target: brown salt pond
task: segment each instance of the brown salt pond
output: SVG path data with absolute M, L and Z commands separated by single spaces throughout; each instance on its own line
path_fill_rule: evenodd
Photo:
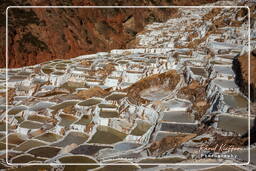
M 62 148 L 52 147 L 44 146 L 46 147 L 37 147 L 32 149 L 27 152 L 28 153 L 34 155 L 35 157 L 50 158 L 51 158 L 57 155 L 61 149 Z
M 145 121 L 141 120 L 137 120 L 136 123 L 136 127 L 131 131 L 131 135 L 140 136 L 144 135 L 152 125 Z
M 92 158 L 88 156 L 82 155 L 75 155 L 73 156 L 66 156 L 59 158 L 59 161 L 62 163 L 97 163 L 95 162 L 97 161 Z
M 81 132 L 69 132 L 64 138 L 56 143 L 52 144 L 54 146 L 60 147 L 64 147 L 68 145 L 73 144 L 73 143 L 79 145 L 85 142 L 86 140 L 87 142 L 88 137 L 89 136 Z
M 109 109 L 103 109 L 103 107 L 100 111 L 100 117 L 105 118 L 115 118 L 119 117 L 119 112 L 116 110 L 111 108 Z
M 85 125 L 89 124 L 92 120 L 92 116 L 90 115 L 83 115 L 78 121 L 73 124 L 81 125 Z
M 116 101 L 120 100 L 125 97 L 126 97 L 126 93 L 119 92 L 115 92 L 106 97 L 106 100 L 111 100 Z
M 247 132 L 248 130 L 248 117 L 234 116 L 235 115 L 225 114 L 222 114 L 218 115 L 218 128 L 220 128 L 226 131 L 235 132 L 239 134 L 243 134 Z M 250 123 L 251 127 L 253 125 L 253 121 L 252 119 L 250 120 L 251 124 Z
M 46 143 L 36 140 L 28 140 L 24 142 L 14 149 L 14 150 L 21 151 L 26 151 L 35 147 L 43 146 L 47 144 Z
M 103 146 L 97 145 L 87 144 L 83 144 L 79 146 L 70 152 L 73 154 L 82 154 L 89 155 L 91 156 L 95 154 L 100 150 L 106 148 L 112 148 L 112 146 Z
M 24 136 L 23 138 L 22 135 L 15 133 L 11 134 L 9 134 L 8 137 L 8 144 L 13 144 L 17 145 L 20 144 L 26 140 Z M 5 138 L 1 139 L 1 142 L 4 142 L 5 144 L 6 140 L 6 136 Z
M 61 120 L 59 124 L 61 126 L 68 127 L 78 119 L 72 115 L 66 114 L 61 114 L 58 116 L 62 119 Z
M 207 77 L 207 74 L 204 68 L 194 67 L 190 67 L 190 70 L 194 73 L 192 74 L 199 75 L 205 77 Z
M 88 143 L 92 143 L 107 144 L 112 144 L 123 140 L 127 135 L 124 133 L 118 131 L 110 127 L 106 126 L 99 125 L 96 132 L 89 141 Z M 107 137 L 109 138 L 104 138 Z
M 80 170 L 84 170 L 93 169 L 99 167 L 99 165 L 96 165 L 95 164 L 97 164 L 97 161 L 92 158 L 88 156 L 82 155 L 77 155 L 73 156 L 65 156 L 61 158 L 59 158 L 59 161 L 62 163 L 67 163 L 65 164 L 72 163 L 70 164 L 75 163 L 90 163 L 94 164 L 94 165 L 66 165 L 64 171 L 74 170 L 75 171 L 75 170 L 79 171 Z
M 92 98 L 87 100 L 86 100 L 77 104 L 80 106 L 92 106 L 100 103 L 102 100 L 97 98 Z
M 45 133 L 37 137 L 34 138 L 36 139 L 47 142 L 54 142 L 62 138 L 62 136 L 52 133 L 49 132 Z
M 22 105 L 21 106 L 17 106 L 12 108 L 8 111 L 8 115 L 14 115 L 18 113 L 27 109 L 27 107 Z
M 141 144 L 128 142 L 123 142 L 116 144 L 114 147 L 114 149 L 121 151 L 125 151 L 133 149 L 135 149 L 141 146 Z
M 52 72 L 51 74 L 56 76 L 60 76 L 64 74 L 65 74 L 65 72 L 59 71 L 54 71 L 56 72 Z
M 80 101 L 75 100 L 73 101 L 66 101 L 56 105 L 50 107 L 50 109 L 54 110 L 58 110 L 62 109 L 66 107 L 73 106 L 79 102 Z
M 117 108 L 117 105 L 113 104 L 102 103 L 97 106 L 100 108 Z
M 37 162 L 44 161 L 44 159 L 34 157 L 33 155 L 27 154 L 24 154 L 17 156 L 11 160 L 11 163 L 27 163 L 33 161 Z
M 248 106 L 248 100 L 246 98 L 239 94 L 232 93 L 228 93 L 223 95 L 224 97 L 224 102 L 228 105 L 234 108 L 247 108 Z
M 88 86 L 83 82 L 79 82 L 67 81 L 67 82 L 61 85 L 61 86 L 59 87 L 64 88 L 70 91 L 71 92 L 76 92 L 74 91 L 78 88 L 88 88 Z
M 34 121 L 42 123 L 47 123 L 51 118 L 45 116 L 39 115 L 35 115 L 37 114 L 33 115 L 29 115 L 27 119 L 27 120 Z
M 42 124 L 37 122 L 29 121 L 24 121 L 18 126 L 22 128 L 33 129 L 38 129 L 42 127 L 44 125 Z
M 193 123 L 195 122 L 193 116 L 187 112 L 185 111 L 168 111 L 163 113 L 163 117 L 162 119 L 163 121 L 172 122 L 189 123 Z
M 0 151 L 3 151 L 1 150 L 5 151 L 6 149 L 6 143 L 0 142 Z M 13 149 L 17 146 L 15 145 L 13 145 L 8 143 L 8 149 Z
M 54 70 L 53 68 L 48 67 L 44 67 L 43 69 L 42 67 L 42 71 L 44 74 L 48 74 L 47 75 L 52 73 Z
M 181 123 L 177 123 L 163 122 L 162 124 L 161 122 L 160 131 L 180 132 L 181 133 L 192 133 L 196 130 L 197 126 L 197 124 L 185 123 L 187 124 Z

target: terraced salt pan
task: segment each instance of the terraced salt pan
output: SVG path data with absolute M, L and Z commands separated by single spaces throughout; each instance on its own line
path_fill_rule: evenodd
M 140 92 L 140 96 L 144 99 L 152 101 L 155 101 L 160 100 L 166 97 L 167 97 L 170 92 L 170 90 L 166 88 L 160 87 L 153 87 L 146 89 Z
M 189 114 L 189 112 L 179 111 L 171 111 L 169 112 L 163 112 L 163 116 L 162 121 L 171 122 L 187 123 L 193 123 L 195 122 L 193 118 L 193 115 Z
M 247 132 L 248 130 L 248 117 L 236 116 L 234 116 L 226 114 L 222 114 L 218 115 L 218 128 L 220 128 L 226 131 L 234 132 L 239 134 L 243 134 Z M 253 123 L 253 119 L 250 119 L 251 124 L 250 124 L 252 127 Z
M 219 99 L 219 105 L 215 108 L 219 111 L 225 109 L 233 120 L 233 114 L 239 113 L 235 107 L 231 111 L 231 107 L 239 106 L 245 107 L 244 99 L 236 96 L 226 95 L 231 92 L 236 93 L 240 92 L 234 82 L 232 76 L 230 61 L 235 53 L 240 53 L 241 49 L 239 46 L 246 42 L 234 31 L 239 29 L 223 27 L 223 33 L 210 36 L 206 41 L 197 45 L 198 50 L 187 48 L 175 48 L 176 45 L 187 45 L 191 42 L 188 39 L 189 34 L 195 30 L 191 27 L 197 24 L 198 36 L 192 40 L 204 37 L 212 21 L 200 23 L 202 15 L 208 13 L 209 9 L 196 10 L 181 10 L 181 17 L 169 20 L 165 23 L 155 23 L 145 28 L 150 29 L 144 34 L 138 33 L 140 48 L 124 50 L 113 50 L 109 53 L 99 53 L 91 55 L 85 55 L 68 60 L 57 60 L 43 64 L 38 68 L 42 70 L 40 74 L 34 73 L 32 69 L 23 71 L 19 69 L 9 72 L 13 80 L 9 85 L 15 89 L 15 102 L 8 107 L 24 105 L 29 108 L 9 116 L 12 121 L 10 130 L 16 133 L 19 132 L 32 138 L 28 139 L 23 139 L 19 145 L 19 139 L 12 139 L 16 144 L 10 146 L 24 152 L 24 156 L 13 157 L 14 162 L 34 162 L 38 160 L 45 162 L 53 161 L 58 163 L 75 162 L 88 162 L 95 159 L 84 155 L 89 155 L 105 162 L 144 161 L 149 163 L 156 162 L 185 162 L 190 161 L 184 156 L 173 156 L 178 153 L 183 153 L 185 149 L 180 149 L 174 154 L 164 154 L 168 156 L 158 158 L 148 157 L 145 147 L 152 143 L 151 139 L 159 140 L 167 136 L 189 134 L 193 133 L 198 127 L 193 117 L 192 103 L 186 100 L 175 98 L 179 89 L 190 83 L 185 80 L 180 82 L 174 91 L 158 87 L 148 89 L 144 88 L 138 96 L 148 100 L 146 104 L 134 103 L 128 98 L 129 94 L 123 93 L 121 89 L 126 88 L 137 81 L 148 76 L 165 72 L 171 69 L 177 70 L 179 74 L 184 74 L 186 65 L 193 77 L 190 81 L 198 78 L 199 81 L 206 79 L 211 82 L 207 92 L 210 103 L 216 104 L 213 99 Z M 81 101 L 75 96 L 82 90 L 87 90 L 97 85 L 109 93 L 98 98 L 93 95 L 88 99 Z M 235 131 L 236 125 L 225 125 L 229 120 L 219 114 L 219 129 Z M 105 75 L 97 72 L 103 69 L 108 64 L 114 64 L 114 71 Z M 211 49 L 215 54 L 209 62 L 209 54 L 207 50 L 207 42 L 212 45 Z M 217 38 L 221 38 L 223 34 L 225 38 L 224 43 L 212 42 Z M 33 92 L 39 83 L 44 85 L 34 95 Z M 236 35 L 238 46 L 234 45 L 234 40 L 228 35 Z M 33 100 L 34 96 L 39 99 L 46 104 L 39 104 Z M 0 131 L 5 131 L 5 123 L 1 123 Z M 38 155 L 42 157 L 33 158 L 29 153 Z M 45 154 L 43 150 L 51 150 L 50 155 Z M 69 147 L 78 146 L 73 149 L 69 154 Z M 240 122 L 244 128 L 246 122 Z M 197 145 L 190 142 L 185 145 Z M 1 145 L 5 145 L 3 137 Z M 87 169 L 79 166 L 79 170 Z M 172 57 L 178 52 L 177 58 Z M 5 85 L 0 82 L 4 90 Z M 18 79 L 18 74 L 23 79 Z M 28 89 L 30 94 L 25 94 Z M 27 96 L 24 100 L 21 96 Z M 187 151 L 189 155 L 194 153 Z M 105 169 L 105 166 L 98 169 Z M 54 91 L 59 92 L 54 95 Z M 222 16 L 218 15 L 213 18 Z M 20 117 L 23 112 L 24 116 Z
M 112 128 L 107 126 L 97 126 L 97 130 L 88 142 L 89 143 L 107 144 L 112 144 L 123 140 L 127 135 Z M 105 137 L 105 136 L 109 137 L 107 140 Z

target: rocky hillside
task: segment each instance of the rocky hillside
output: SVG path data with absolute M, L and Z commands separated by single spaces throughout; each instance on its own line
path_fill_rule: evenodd
M 91 54 L 97 52 L 118 48 L 125 48 L 128 43 L 135 38 L 136 34 L 141 31 L 145 25 L 155 21 L 163 21 L 175 15 L 177 9 L 152 9 L 136 10 L 115 8 L 107 9 L 79 9 L 75 8 L 69 9 L 15 9 L 13 8 L 8 10 L 9 20 L 9 67 L 19 67 L 36 64 L 47 61 L 59 58 L 64 59 L 75 57 L 84 54 Z M 5 67 L 5 10 L 7 6 L 22 5 L 42 5 L 63 5 L 68 6 L 75 5 L 80 6 L 97 5 L 117 5 L 121 6 L 128 5 L 138 6 L 145 5 L 197 5 L 217 1 L 215 0 L 205 0 L 198 2 L 196 0 L 188 1 L 151 0 L 139 1 L 123 1 L 117 0 L 111 1 L 89 0 L 84 0 L 74 1 L 70 0 L 60 1 L 55 0 L 48 2 L 40 0 L 39 1 L 25 0 L 15 0 L 13 1 L 5 0 L 0 3 L 1 10 L 0 13 L 0 61 L 1 59 L 0 67 Z

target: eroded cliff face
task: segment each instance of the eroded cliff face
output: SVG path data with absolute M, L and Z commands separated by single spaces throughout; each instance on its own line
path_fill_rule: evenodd
M 52 9 L 54 8 L 43 9 L 29 8 L 23 9 L 12 8 L 8 10 L 8 21 L 9 59 L 8 64 L 10 68 L 32 65 L 43 62 L 55 59 L 66 59 L 85 54 L 89 54 L 102 51 L 106 51 L 117 48 L 126 48 L 128 44 L 132 44 L 137 33 L 143 30 L 144 26 L 152 22 L 160 22 L 175 16 L 177 9 L 138 9 L 116 8 L 81 9 L 81 8 Z M 0 19 L 1 17 L 0 29 L 1 33 L 0 38 L 0 61 L 1 59 L 0 67 L 5 67 L 5 10 L 7 6 L 16 5 L 32 5 L 36 6 L 53 5 L 79 6 L 100 5 L 117 5 L 121 6 L 128 5 L 136 6 L 141 5 L 200 5 L 200 4 L 213 2 L 216 0 L 192 1 L 170 1 L 166 0 L 122 1 L 117 0 L 111 1 L 89 0 L 83 0 L 73 1 L 71 0 L 46 2 L 41 0 L 37 1 L 27 0 L 23 1 L 19 0 L 11 1 L 6 0 L 1 2 L 1 8 Z

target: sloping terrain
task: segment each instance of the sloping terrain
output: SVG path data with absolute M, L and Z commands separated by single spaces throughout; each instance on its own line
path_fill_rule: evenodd
M 9 20 L 8 24 L 9 40 L 9 68 L 32 65 L 55 59 L 67 59 L 85 54 L 92 54 L 97 52 L 120 48 L 125 48 L 127 43 L 134 39 L 137 33 L 143 29 L 146 24 L 158 21 L 165 21 L 176 13 L 176 9 L 139 9 L 141 10 L 123 8 L 95 9 L 79 9 L 75 8 L 69 9 L 54 9 L 50 8 L 46 9 L 8 9 Z M 79 6 L 106 5 L 117 5 L 121 6 L 130 5 L 136 6 L 151 5 L 198 5 L 209 2 L 213 2 L 216 0 L 206 0 L 201 2 L 193 1 L 167 1 L 150 0 L 133 2 L 128 0 L 122 1 L 117 0 L 111 1 L 85 0 L 74 1 L 70 0 L 60 1 L 39 1 L 27 0 L 23 1 L 19 0 L 3 0 L 0 4 L 0 22 L 0 61 L 1 59 L 0 68 L 5 67 L 5 10 L 7 6 L 24 5 L 30 6 L 31 5 L 40 6 L 49 5 Z
M 145 26 L 142 32 L 137 33 L 135 39 L 127 45 L 131 49 L 114 49 L 108 52 L 101 52 L 89 55 L 82 55 L 69 59 L 57 59 L 31 66 L 8 69 L 8 108 L 6 112 L 6 94 L 5 69 L 0 70 L 0 120 L 1 168 L 33 170 L 40 166 L 33 166 L 20 168 L 6 165 L 5 153 L 6 141 L 8 139 L 8 161 L 12 163 L 55 163 L 59 166 L 41 166 L 41 169 L 50 169 L 69 170 L 74 169 L 85 170 L 89 169 L 100 170 L 122 169 L 124 167 L 105 166 L 101 163 L 126 163 L 131 165 L 123 169 L 137 170 L 150 168 L 154 170 L 218 170 L 250 170 L 255 169 L 256 162 L 253 156 L 249 165 L 241 166 L 197 166 L 197 164 L 208 163 L 222 164 L 227 163 L 246 163 L 248 159 L 248 121 L 255 124 L 254 120 L 248 117 L 248 98 L 237 82 L 237 71 L 234 67 L 234 61 L 237 61 L 243 73 L 239 75 L 246 81 L 246 53 L 250 52 L 248 45 L 248 17 L 246 12 L 238 8 L 220 8 L 216 9 L 206 8 L 197 9 L 193 8 L 184 9 L 179 8 L 175 17 L 162 22 L 154 22 Z M 161 163 L 166 164 L 193 163 L 193 166 L 154 166 Z M 64 163 L 94 163 L 94 165 L 60 166 Z M 255 156 L 255 145 L 251 144 L 251 155 Z M 9 135 L 5 136 L 5 127 L 7 123 Z M 223 5 L 220 1 L 211 5 Z M 255 48 L 255 41 L 251 41 L 251 46 Z M 255 125 L 251 132 L 255 135 Z M 153 165 L 146 167 L 145 163 Z M 256 117 L 252 111 L 251 116 Z M 8 122 L 6 123 L 6 113 Z

